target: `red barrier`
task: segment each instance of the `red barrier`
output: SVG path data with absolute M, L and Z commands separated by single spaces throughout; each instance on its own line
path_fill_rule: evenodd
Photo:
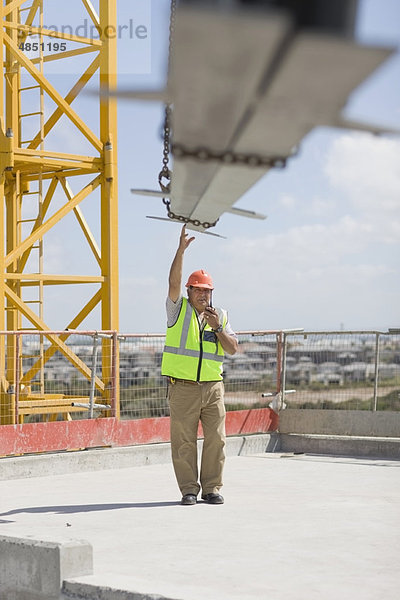
M 103 418 L 88 420 L 82 420 L 0 426 L 0 456 L 4 456 L 82 449 L 97 447 L 116 447 L 164 442 L 169 442 L 169 417 L 143 419 L 122 421 L 112 418 Z M 261 408 L 228 412 L 226 422 L 227 435 L 233 435 L 263 433 L 276 430 L 278 425 L 278 415 L 269 408 Z M 201 437 L 201 426 L 198 433 Z

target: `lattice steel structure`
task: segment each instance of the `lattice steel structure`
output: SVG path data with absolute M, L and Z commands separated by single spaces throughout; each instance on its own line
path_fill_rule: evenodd
M 60 323 L 59 329 L 76 329 L 97 306 L 101 306 L 101 321 L 98 328 L 104 330 L 118 330 L 117 154 L 117 133 L 116 102 L 107 95 L 107 90 L 116 88 L 116 34 L 116 16 L 116 0 L 81 0 L 79 5 L 96 36 L 83 37 L 69 31 L 46 28 L 46 10 L 64 6 L 63 0 L 4 0 L 0 6 L 2 26 L 0 32 L 3 51 L 4 93 L 0 94 L 0 192 L 5 202 L 0 214 L 0 330 L 20 331 L 26 321 L 35 331 L 49 331 L 46 321 L 45 286 L 63 285 L 68 295 L 68 286 L 79 284 L 96 284 L 97 291 L 69 323 Z M 46 251 L 46 235 L 66 217 L 74 214 L 88 243 L 88 250 L 95 259 L 97 272 L 91 275 L 46 274 L 44 270 Z M 0 424 L 15 423 L 14 377 L 16 364 L 21 358 L 12 342 L 12 336 L 8 336 L 9 344 L 1 336 L 0 359 Z M 44 382 L 40 375 L 47 360 L 59 350 L 88 379 L 91 373 L 65 344 L 68 334 L 46 336 L 52 342 L 50 347 L 44 345 L 32 367 L 24 377 L 24 384 L 33 396 L 45 395 Z M 71 154 L 49 150 L 45 143 L 50 135 L 64 119 L 68 119 L 70 129 L 78 131 L 87 148 L 88 142 L 93 151 L 88 154 Z M 105 93 L 99 96 L 99 119 L 97 130 L 89 126 L 72 107 L 72 103 L 90 80 L 96 80 Z M 57 89 L 57 78 L 53 81 L 46 75 L 46 68 L 57 60 L 62 74 L 64 62 L 87 54 L 90 62 L 84 66 L 67 94 Z M 97 189 L 99 201 L 100 239 L 98 243 L 82 213 L 80 203 Z M 96 380 L 96 387 L 102 391 L 105 403 L 112 373 L 111 362 L 105 358 L 102 365 L 102 377 Z M 28 299 L 23 294 L 28 290 L 37 292 L 35 299 Z M 112 342 L 103 339 L 104 357 L 110 356 L 106 346 Z M 52 108 L 48 117 L 45 110 L 50 104 Z M 37 122 L 32 136 L 32 119 Z M 62 206 L 58 207 L 62 193 Z M 29 140 L 24 136 L 29 130 Z M 79 186 L 79 192 L 71 190 Z

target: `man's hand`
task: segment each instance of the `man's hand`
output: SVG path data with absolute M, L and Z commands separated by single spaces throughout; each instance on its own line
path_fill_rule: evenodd
M 183 225 L 180 236 L 179 245 L 179 249 L 183 252 L 187 249 L 190 244 L 195 240 L 194 236 L 189 238 L 189 234 L 186 233 L 186 225 Z
M 227 334 L 225 330 L 220 331 L 222 332 L 216 332 L 216 335 L 225 352 L 231 355 L 235 354 L 238 349 L 238 344 L 236 339 L 234 336 Z M 206 321 L 211 328 L 215 330 L 221 325 L 218 315 L 217 311 L 212 307 L 207 307 L 204 311 L 203 315 Z
M 209 326 L 213 329 L 217 329 L 220 325 L 219 318 L 218 314 L 215 308 L 209 306 L 205 309 L 203 314 L 206 321 Z
M 176 302 L 181 293 L 182 270 L 183 262 L 183 256 L 185 251 L 195 238 L 191 237 L 189 238 L 186 232 L 186 225 L 183 225 L 180 236 L 178 249 L 177 250 L 170 269 L 169 278 L 169 298 L 174 302 Z

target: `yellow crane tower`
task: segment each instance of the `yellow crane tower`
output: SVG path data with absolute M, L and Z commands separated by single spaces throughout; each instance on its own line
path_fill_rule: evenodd
M 45 287 L 52 285 L 96 284 L 97 291 L 69 323 L 60 323 L 59 329 L 77 329 L 94 308 L 101 305 L 101 330 L 118 330 L 118 284 L 117 133 L 116 102 L 106 91 L 116 88 L 116 34 L 116 4 L 116 0 L 81 0 L 81 7 L 96 36 L 83 37 L 66 28 L 46 28 L 46 9 L 65 4 L 63 0 L 2 0 L 0 33 L 3 50 L 4 93 L 0 93 L 0 192 L 4 200 L 0 215 L 0 330 L 18 332 L 26 322 L 50 341 L 41 355 L 20 381 L 29 389 L 29 384 L 50 357 L 58 350 L 86 377 L 90 377 L 90 370 L 65 343 L 69 334 L 45 334 L 51 329 L 46 325 Z M 91 275 L 46 274 L 43 269 L 46 255 L 46 235 L 68 215 L 75 216 L 87 241 L 88 252 L 94 257 L 97 272 Z M 0 335 L 0 424 L 16 423 L 14 387 L 20 352 L 12 335 Z M 64 153 L 62 147 L 51 150 L 46 142 L 50 133 L 65 119 L 89 143 L 92 150 L 89 155 Z M 96 78 L 104 94 L 99 95 L 99 121 L 97 129 L 88 126 L 73 108 L 73 102 L 88 82 Z M 46 67 L 59 60 L 61 74 L 64 62 L 86 54 L 90 60 L 78 75 L 68 93 L 57 90 L 57 85 L 46 74 Z M 100 226 L 100 240 L 96 241 L 81 211 L 80 203 L 96 190 L 100 190 L 99 214 Z M 103 339 L 102 376 L 95 381 L 106 402 L 112 370 L 111 353 L 106 348 L 112 341 Z M 36 291 L 35 299 L 26 299 L 26 290 Z M 36 127 L 33 135 L 26 136 L 36 118 Z M 49 115 L 45 114 L 47 105 L 52 107 Z M 54 209 L 56 191 L 59 203 Z M 61 189 L 63 200 L 59 208 Z M 46 401 L 51 404 L 51 394 Z

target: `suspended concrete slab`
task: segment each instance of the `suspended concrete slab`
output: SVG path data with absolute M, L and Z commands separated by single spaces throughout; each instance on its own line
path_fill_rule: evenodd
M 221 12 L 211 8 L 178 7 L 174 36 L 168 92 L 173 101 L 173 147 L 181 150 L 174 158 L 171 192 L 171 211 L 177 215 L 212 223 L 231 208 L 271 167 L 265 160 L 269 158 L 281 167 L 289 159 L 304 136 L 317 126 L 343 126 L 341 112 L 351 94 L 391 53 L 390 49 L 361 46 L 350 40 L 312 32 L 296 31 L 287 15 L 267 12 Z M 228 152 L 263 158 L 265 163 L 258 166 L 239 163 L 225 163 L 218 159 L 210 160 L 210 155 Z

